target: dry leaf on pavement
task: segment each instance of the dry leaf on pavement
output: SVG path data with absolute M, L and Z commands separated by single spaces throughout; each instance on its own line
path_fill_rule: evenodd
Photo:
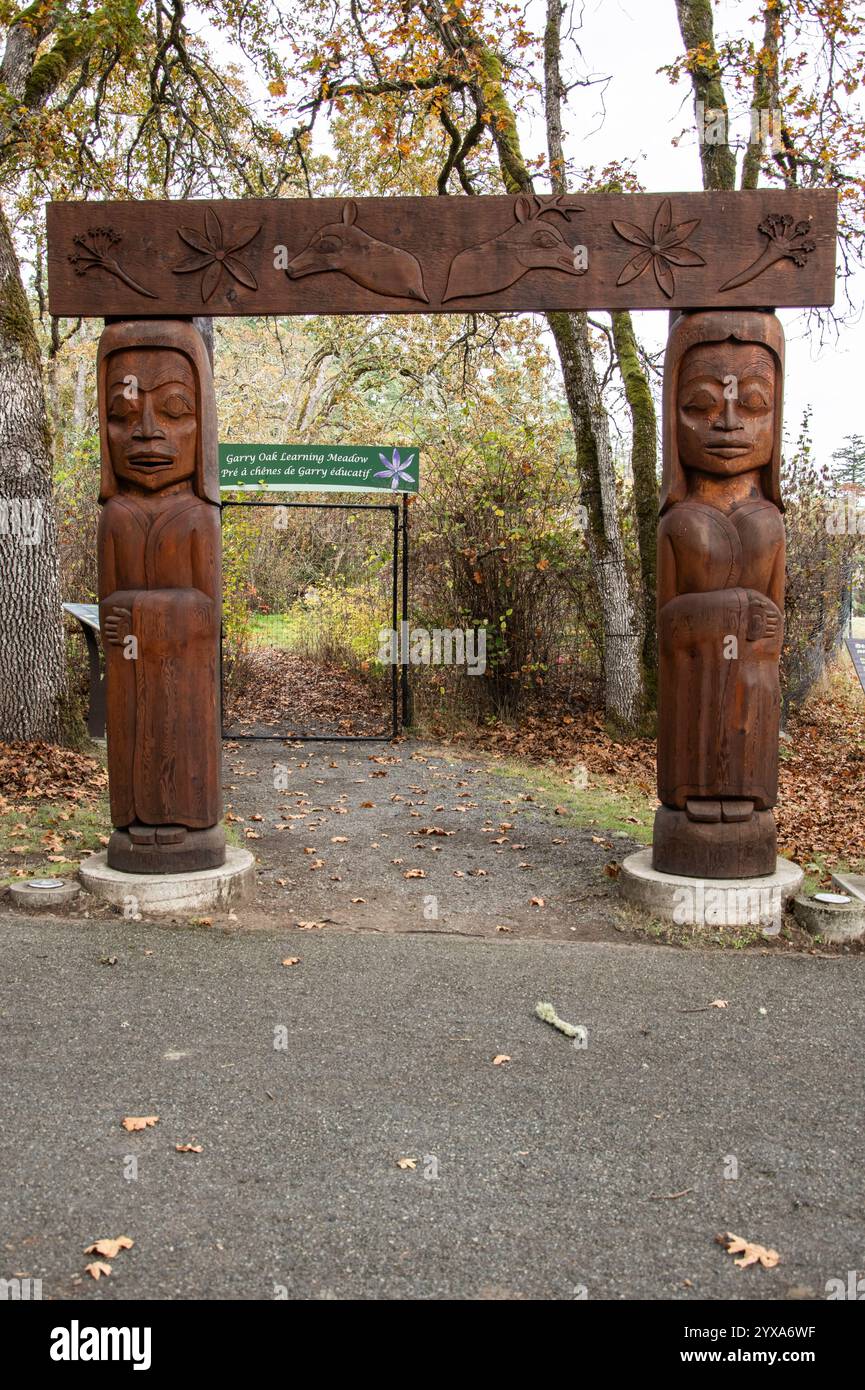
M 417 1160 L 405 1157 L 397 1160 L 396 1161 L 397 1166 L 402 1170 L 414 1170 L 417 1166 Z
M 499 1066 L 505 1063 L 508 1063 L 512 1060 L 510 1056 L 506 1054 L 497 1054 L 493 1059 L 493 1066 Z
M 203 1152 L 203 1146 L 199 1144 L 187 1143 L 182 1144 L 175 1144 L 175 1150 L 179 1153 L 195 1153 L 197 1154 Z
M 774 1268 L 779 1262 L 780 1256 L 777 1251 L 746 1240 L 728 1232 L 716 1236 L 716 1243 L 722 1245 L 729 1254 L 734 1255 L 738 1254 L 742 1257 L 733 1261 L 738 1268 L 745 1268 L 758 1263 L 765 1268 Z
M 85 1266 L 85 1273 L 90 1274 L 93 1279 L 97 1281 L 102 1277 L 106 1277 L 110 1275 L 112 1271 L 111 1265 L 99 1261 L 95 1261 Z
M 125 1235 L 117 1238 L 103 1238 L 86 1247 L 84 1254 L 97 1254 L 111 1260 L 116 1258 L 120 1250 L 132 1248 L 134 1241 Z
M 155 1116 L 137 1117 L 128 1116 L 123 1118 L 122 1125 L 127 1131 L 132 1132 L 141 1131 L 149 1127 L 153 1127 L 158 1121 L 160 1117 Z

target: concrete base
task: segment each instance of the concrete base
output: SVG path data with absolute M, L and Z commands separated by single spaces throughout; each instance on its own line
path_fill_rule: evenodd
M 9 884 L 9 893 L 11 901 L 17 906 L 40 911 L 50 911 L 75 899 L 80 893 L 79 885 L 72 879 L 63 880 L 44 880 L 43 884 L 52 886 L 43 886 L 38 882 L 18 882 Z
M 813 935 L 818 935 L 826 942 L 836 943 L 859 940 L 865 935 L 865 901 L 856 897 L 848 904 L 821 903 L 813 898 L 802 895 L 795 897 L 792 906 L 793 913 L 802 926 Z
M 802 869 L 787 859 L 777 858 L 774 873 L 741 880 L 699 878 L 661 873 L 652 867 L 652 849 L 645 849 L 628 856 L 622 864 L 618 881 L 620 892 L 623 898 L 653 917 L 682 926 L 696 926 L 710 931 L 718 928 L 750 926 L 778 930 L 786 903 L 800 890 L 804 877 Z
M 865 901 L 865 875 L 836 872 L 831 875 L 833 886 L 840 892 L 848 894 L 855 900 Z
M 106 853 L 93 856 L 82 864 L 79 873 L 81 884 L 88 892 L 122 909 L 129 916 L 187 915 L 224 907 L 252 897 L 255 882 L 254 857 L 248 850 L 228 847 L 224 864 L 216 868 L 176 874 L 127 873 L 108 867 Z

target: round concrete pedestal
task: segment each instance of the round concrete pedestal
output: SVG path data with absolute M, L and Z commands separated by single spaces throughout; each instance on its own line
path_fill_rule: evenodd
M 819 935 L 825 942 L 837 943 L 859 940 L 865 935 L 865 902 L 855 899 L 847 904 L 829 904 L 804 896 L 796 896 L 792 904 L 792 912 L 811 935 Z
M 9 894 L 12 902 L 17 906 L 36 911 L 50 911 L 60 905 L 73 901 L 79 894 L 80 890 L 78 884 L 70 880 L 52 880 L 48 879 L 9 883 Z
M 141 874 L 124 872 L 108 867 L 106 853 L 95 855 L 82 864 L 79 873 L 81 884 L 88 892 L 124 910 L 126 915 L 143 917 L 192 914 L 225 907 L 252 896 L 255 878 L 254 857 L 248 850 L 228 847 L 224 864 L 216 868 L 177 874 Z
M 742 927 L 779 928 L 785 905 L 800 889 L 805 875 L 799 866 L 783 858 L 777 859 L 774 873 L 743 880 L 697 878 L 662 873 L 652 868 L 652 849 L 645 849 L 628 856 L 622 864 L 618 881 L 621 896 L 654 918 L 684 926 L 695 926 L 709 930 L 725 927 Z

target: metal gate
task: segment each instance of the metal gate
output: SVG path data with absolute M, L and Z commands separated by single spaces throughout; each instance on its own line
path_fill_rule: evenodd
M 410 694 L 407 665 L 381 661 L 375 642 L 380 628 L 401 633 L 406 622 L 408 597 L 408 499 L 398 503 L 303 502 L 242 499 L 222 502 L 224 577 L 221 683 L 224 738 L 312 741 L 377 741 L 393 739 L 410 719 Z M 335 525 L 314 530 L 301 526 L 305 514 L 337 514 Z

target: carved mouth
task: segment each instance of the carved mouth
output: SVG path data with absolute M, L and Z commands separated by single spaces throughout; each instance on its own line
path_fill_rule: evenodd
M 743 454 L 751 451 L 751 444 L 738 444 L 730 443 L 728 444 L 719 444 L 706 446 L 707 452 L 715 453 L 727 457 Z
M 142 469 L 146 470 L 168 468 L 172 466 L 175 461 L 174 457 L 153 453 L 138 453 L 127 455 L 127 464 L 134 469 Z

